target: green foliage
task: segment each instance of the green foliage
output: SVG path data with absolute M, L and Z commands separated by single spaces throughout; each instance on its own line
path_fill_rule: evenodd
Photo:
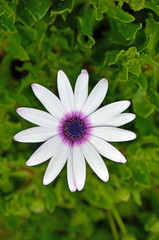
M 159 0 L 85 0 L 56 0 L 52 1 L 46 0 L 0 0 L 0 151 L 1 155 L 0 180 L 0 221 L 0 240 L 42 240 L 59 239 L 68 240 L 72 239 L 113 240 L 136 240 L 159 240 L 159 202 L 158 198 L 159 174 L 159 133 L 158 129 L 159 121 L 159 97 L 158 93 L 159 85 L 159 72 L 158 68 L 159 62 Z M 75 81 L 82 68 L 86 68 L 90 75 L 90 89 L 104 76 L 109 80 L 109 88 L 105 104 L 119 100 L 130 99 L 132 103 L 130 110 L 137 115 L 136 119 L 125 127 L 137 133 L 137 139 L 132 142 L 114 144 L 127 158 L 127 164 L 118 164 L 105 159 L 110 175 L 109 183 L 104 183 L 97 178 L 88 166 L 87 171 L 87 178 L 85 188 L 80 192 L 71 193 L 67 186 L 66 166 L 55 181 L 48 186 L 42 186 L 42 179 L 47 163 L 36 167 L 26 167 L 25 162 L 38 146 L 37 144 L 26 144 L 14 142 L 13 137 L 16 133 L 32 125 L 20 118 L 15 111 L 17 107 L 23 106 L 43 108 L 31 91 L 30 85 L 35 82 L 43 85 L 57 94 L 56 80 L 57 70 L 63 69 L 70 79 L 72 86 L 74 86 Z

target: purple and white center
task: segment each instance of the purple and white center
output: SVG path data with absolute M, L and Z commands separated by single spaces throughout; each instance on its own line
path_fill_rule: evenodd
M 81 143 L 87 140 L 88 140 L 91 130 L 91 125 L 87 118 L 81 114 L 81 115 L 74 113 L 76 114 L 71 114 L 71 118 L 70 115 L 64 116 L 60 122 L 59 129 L 59 134 L 62 138 L 62 140 L 72 145 L 76 143 Z

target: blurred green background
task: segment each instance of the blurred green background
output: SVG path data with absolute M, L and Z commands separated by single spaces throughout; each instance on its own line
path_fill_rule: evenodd
M 159 117 L 159 69 L 159 0 L 74 0 L 0 0 L 0 155 L 0 240 L 69 240 L 73 239 L 82 240 L 88 239 L 95 240 L 159 240 Z M 129 111 L 136 114 L 136 119 L 124 127 L 135 132 L 138 138 L 131 142 L 114 144 L 127 158 L 127 164 L 118 164 L 105 159 L 110 175 L 110 179 L 107 184 L 99 180 L 88 166 L 85 188 L 80 192 L 71 193 L 67 187 L 66 166 L 56 180 L 48 186 L 43 186 L 42 180 L 47 164 L 45 163 L 35 167 L 27 167 L 24 163 L 40 144 L 25 144 L 12 141 L 14 134 L 33 125 L 18 116 L 16 112 L 16 107 L 34 107 L 40 109 L 44 109 L 31 90 L 30 83 L 40 83 L 57 94 L 56 78 L 58 69 L 62 69 L 68 76 L 73 87 L 78 74 L 84 67 L 90 74 L 90 90 L 102 77 L 106 77 L 109 82 L 108 94 L 103 104 L 107 104 L 119 100 L 131 100 Z

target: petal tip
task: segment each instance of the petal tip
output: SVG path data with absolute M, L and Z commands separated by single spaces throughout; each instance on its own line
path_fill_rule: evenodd
M 17 114 L 21 116 L 23 109 L 23 107 L 18 108 L 16 110 Z
M 16 137 L 17 133 L 14 137 L 13 135 L 13 140 L 16 141 L 17 141 Z
M 88 73 L 86 69 L 82 69 L 81 73 L 85 74 L 89 74 Z
M 34 91 L 35 88 L 39 86 L 37 85 L 39 84 L 33 83 L 31 85 L 32 90 Z
M 74 184 L 70 184 L 72 185 L 68 184 L 69 189 L 71 192 L 75 192 L 77 189 L 76 185 Z
M 69 190 L 72 192 L 74 192 L 78 189 L 76 188 L 72 189 Z
M 64 71 L 60 69 L 59 71 L 58 69 L 58 74 L 64 73 L 62 72 Z
M 25 107 L 20 107 L 16 109 L 17 114 L 21 116 L 23 118 L 24 118 L 23 115 L 25 115 L 26 112 L 29 111 L 29 108 Z
M 26 163 L 27 166 L 32 166 L 32 165 L 29 159 Z
M 109 180 L 109 174 L 103 178 L 104 183 L 105 182 L 108 182 Z
M 132 132 L 129 137 L 131 139 L 129 140 L 133 140 L 136 139 L 137 135 L 133 132 Z
M 127 100 L 128 106 L 132 105 L 131 104 L 131 101 L 129 100 Z
M 122 160 L 121 158 L 120 163 L 126 163 L 127 162 L 125 158 L 123 159 Z
M 133 120 L 137 117 L 135 116 L 137 115 L 133 114 Z
M 61 70 L 58 70 L 57 76 L 58 78 L 63 77 L 65 77 L 65 75 L 64 71 L 60 69 Z
M 108 80 L 106 78 L 102 78 L 101 81 L 104 83 L 108 84 Z
M 20 142 L 19 133 L 17 133 L 13 138 L 14 141 Z
M 137 136 L 134 132 L 134 139 L 138 137 Z
M 49 184 L 50 182 L 45 179 L 43 179 L 43 184 L 44 186 Z
M 100 80 L 104 88 L 106 88 L 106 92 L 108 89 L 108 80 L 105 78 L 103 78 Z
M 32 156 L 27 160 L 26 165 L 29 166 L 35 166 L 39 164 L 36 164 L 33 158 L 32 157 Z
M 17 108 L 16 111 L 19 115 L 20 108 Z
M 44 187 L 45 186 L 49 184 L 48 183 L 43 182 Z
M 104 182 L 108 182 L 109 180 L 109 178 L 103 180 Z
M 82 187 L 77 187 L 78 192 L 79 191 L 82 191 L 84 186 L 80 186 Z

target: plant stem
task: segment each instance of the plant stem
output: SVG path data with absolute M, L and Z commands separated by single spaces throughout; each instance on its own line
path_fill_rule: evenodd
M 126 228 L 123 221 L 118 212 L 115 206 L 112 208 L 112 212 L 115 219 L 122 233 L 125 235 L 127 232 Z
M 113 236 L 114 240 L 119 240 L 119 238 L 115 223 L 112 215 L 111 211 L 108 211 L 107 213 L 108 219 L 110 226 Z

